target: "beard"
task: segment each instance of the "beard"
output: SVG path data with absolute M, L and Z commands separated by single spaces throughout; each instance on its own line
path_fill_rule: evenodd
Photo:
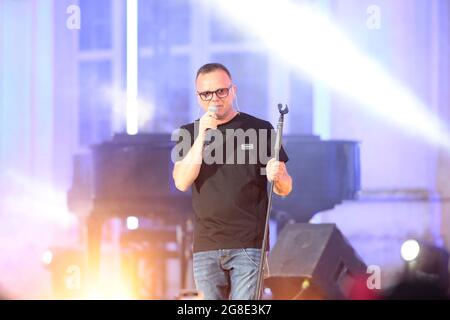
M 220 106 L 218 109 L 218 112 L 216 113 L 216 117 L 218 120 L 222 120 L 226 118 L 229 114 L 231 110 L 231 108 L 226 108 L 228 109 L 224 110 L 224 106 Z

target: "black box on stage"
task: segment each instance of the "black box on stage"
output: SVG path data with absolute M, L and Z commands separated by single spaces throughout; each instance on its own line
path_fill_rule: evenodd
M 265 280 L 265 286 L 271 289 L 274 299 L 346 299 L 356 277 L 364 276 L 367 270 L 366 266 L 347 240 L 338 229 L 335 224 L 317 224 L 301 223 L 299 224 L 289 224 L 284 227 L 268 258 L 269 272 L 268 276 Z

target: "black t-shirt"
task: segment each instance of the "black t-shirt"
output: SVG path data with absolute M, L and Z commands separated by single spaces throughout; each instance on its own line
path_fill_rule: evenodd
M 262 243 L 265 219 L 268 204 L 267 181 L 266 175 L 261 173 L 270 158 L 274 158 L 275 131 L 270 123 L 244 113 L 240 113 L 227 123 L 217 126 L 216 137 L 209 145 L 204 148 L 204 157 L 199 174 L 192 186 L 194 217 L 194 252 L 222 249 L 249 248 L 260 248 Z M 198 126 L 198 121 L 180 127 L 189 133 L 191 147 L 195 139 Z M 288 157 L 282 147 L 279 156 L 280 161 L 288 162 Z M 188 150 L 183 150 L 179 156 L 184 157 Z M 179 143 L 184 141 L 180 134 Z M 241 133 L 246 133 L 244 139 Z

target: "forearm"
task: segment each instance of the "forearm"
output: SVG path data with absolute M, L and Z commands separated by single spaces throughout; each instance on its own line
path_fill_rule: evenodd
M 284 173 L 286 174 L 281 175 L 278 180 L 274 183 L 274 192 L 279 195 L 282 196 L 286 196 L 291 192 L 292 188 L 292 178 L 288 175 L 290 174 Z
M 198 176 L 201 167 L 202 161 L 203 146 L 204 138 L 204 134 L 199 134 L 191 148 L 184 159 L 176 163 L 173 172 L 173 177 L 176 187 L 181 191 L 187 191 L 192 184 Z

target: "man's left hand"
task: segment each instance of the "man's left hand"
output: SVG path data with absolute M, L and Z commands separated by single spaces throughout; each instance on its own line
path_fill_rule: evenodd
M 267 180 L 277 182 L 281 178 L 287 174 L 286 166 L 284 162 L 278 161 L 274 158 L 271 158 L 267 164 L 266 169 Z

